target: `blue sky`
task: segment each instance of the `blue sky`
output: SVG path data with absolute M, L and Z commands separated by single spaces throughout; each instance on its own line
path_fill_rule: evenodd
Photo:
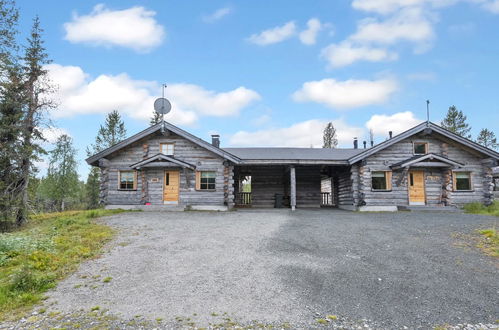
M 86 145 L 91 144 L 107 112 L 116 108 L 123 116 L 129 136 L 147 127 L 154 99 L 161 95 L 161 83 L 167 83 L 166 96 L 173 102 L 173 110 L 165 119 L 207 140 L 215 132 L 221 135 L 222 146 L 321 146 L 322 129 L 329 120 L 338 128 L 340 146 L 350 147 L 353 138 L 368 139 L 369 127 L 374 130 L 376 142 L 384 140 L 389 130 L 399 132 L 416 124 L 426 116 L 426 99 L 431 99 L 431 120 L 439 123 L 450 105 L 455 105 L 467 115 L 475 137 L 481 128 L 487 127 L 499 134 L 498 63 L 499 0 L 411 0 L 297 1 L 64 1 L 17 1 L 21 14 L 20 30 L 27 33 L 33 16 L 39 15 L 44 30 L 47 50 L 54 63 L 47 68 L 60 91 L 54 97 L 60 106 L 49 115 L 57 128 L 45 133 L 50 138 L 64 131 L 72 136 L 79 151 L 80 173 L 84 179 L 89 168 L 84 163 Z

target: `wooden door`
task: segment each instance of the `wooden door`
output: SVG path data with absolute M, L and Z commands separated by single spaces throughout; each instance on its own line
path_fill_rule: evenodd
M 425 205 L 425 188 L 424 175 L 424 171 L 409 171 L 409 176 L 408 181 L 409 185 L 409 205 Z
M 179 195 L 179 188 L 180 178 L 179 171 L 173 171 L 167 170 L 169 171 L 165 171 L 164 179 L 163 192 L 163 200 L 165 204 L 173 204 L 178 203 Z

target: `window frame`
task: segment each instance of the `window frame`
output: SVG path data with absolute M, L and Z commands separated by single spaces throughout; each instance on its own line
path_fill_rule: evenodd
M 136 191 L 137 189 L 137 179 L 138 181 L 137 171 L 133 170 L 119 170 L 118 173 L 118 190 L 123 191 Z M 123 172 L 124 173 L 132 173 L 133 177 L 132 186 L 131 188 L 122 188 L 121 184 L 122 180 L 121 180 Z
M 216 183 L 217 171 L 209 170 L 205 170 L 203 171 L 197 171 L 196 174 L 196 190 L 199 191 L 216 191 Z M 204 172 L 205 173 L 213 173 L 213 178 L 206 178 L 209 179 L 213 179 L 213 183 L 207 182 L 203 183 L 202 181 Z M 204 184 L 208 186 L 206 188 L 202 188 Z M 209 188 L 211 184 L 212 186 L 213 184 L 213 188 Z
M 392 191 L 392 171 L 388 170 L 375 170 L 371 171 L 371 191 L 376 192 L 388 192 Z M 380 173 L 384 173 L 385 184 L 385 188 L 383 189 L 375 189 L 373 185 L 373 178 L 374 178 L 373 174 L 378 172 Z
M 453 192 L 470 192 L 474 191 L 473 187 L 472 172 L 470 171 L 453 171 L 452 175 L 453 177 Z M 458 184 L 457 180 L 458 180 L 457 176 L 458 174 L 462 174 L 464 173 L 468 175 L 469 186 L 468 188 L 470 189 L 458 189 Z
M 159 150 L 161 154 L 168 156 L 174 156 L 175 150 L 175 143 L 171 142 L 161 142 L 159 146 Z M 163 148 L 164 144 L 166 146 L 171 146 L 171 154 L 163 152 Z
M 429 153 L 429 143 L 424 141 L 414 141 L 413 144 L 413 154 L 416 155 L 425 155 Z M 424 145 L 425 149 L 425 152 L 423 153 L 416 153 L 416 145 Z

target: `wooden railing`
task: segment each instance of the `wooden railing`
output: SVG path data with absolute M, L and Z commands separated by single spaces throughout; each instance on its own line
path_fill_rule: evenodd
M 331 194 L 328 192 L 321 192 L 321 205 L 332 205 Z
M 238 192 L 240 193 L 236 193 L 236 200 L 235 202 L 236 206 L 251 206 L 252 202 L 252 196 L 251 192 Z

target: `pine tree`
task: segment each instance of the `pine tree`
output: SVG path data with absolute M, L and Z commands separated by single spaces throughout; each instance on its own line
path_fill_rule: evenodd
M 338 142 L 336 134 L 336 130 L 333 125 L 330 121 L 325 128 L 323 132 L 323 148 L 336 148 L 338 144 Z
M 441 123 L 442 127 L 456 134 L 469 139 L 471 138 L 470 132 L 471 128 L 467 122 L 466 123 L 467 118 L 462 111 L 457 109 L 454 105 L 449 108 L 445 118 Z
M 479 136 L 477 138 L 476 142 L 488 148 L 493 149 L 497 149 L 499 148 L 499 144 L 495 135 L 493 131 L 489 131 L 486 127 L 479 132 Z
M 125 126 L 118 111 L 114 110 L 107 115 L 105 122 L 105 124 L 100 126 L 98 133 L 95 139 L 95 143 L 90 145 L 87 149 L 87 155 L 90 156 L 108 148 L 118 143 L 126 138 L 126 131 Z M 99 200 L 100 189 L 99 185 L 100 179 L 100 169 L 97 167 L 92 167 L 87 178 L 86 189 L 86 198 L 89 208 L 93 208 L 98 207 L 100 201 Z
M 73 146 L 72 138 L 64 134 L 58 138 L 54 149 L 50 153 L 50 160 L 46 178 L 43 183 L 47 185 L 46 190 L 49 198 L 53 200 L 60 210 L 64 210 L 66 201 L 77 196 L 79 185 L 77 170 L 76 150 Z
M 162 120 L 162 115 L 155 111 L 154 111 L 153 115 L 150 120 L 150 125 L 152 126 L 157 124 L 161 122 Z

